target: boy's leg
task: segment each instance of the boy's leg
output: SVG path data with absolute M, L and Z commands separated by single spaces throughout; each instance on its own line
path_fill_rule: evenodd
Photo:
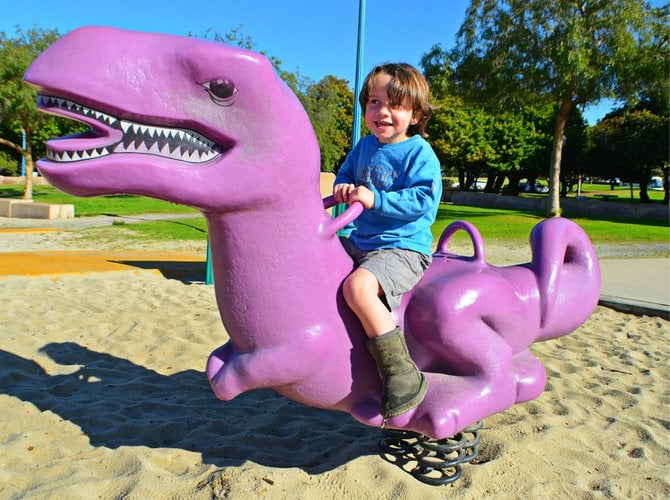
M 395 321 L 381 299 L 383 291 L 376 277 L 369 270 L 359 267 L 350 274 L 344 282 L 343 291 L 346 302 L 358 317 L 368 337 L 373 338 L 390 331 L 396 327 Z
M 358 267 L 344 282 L 343 291 L 347 303 L 359 318 L 369 339 L 367 346 L 374 358 L 383 384 L 381 412 L 384 418 L 390 418 L 406 412 L 419 405 L 425 396 L 427 388 L 427 382 L 410 357 L 408 352 L 403 333 L 396 325 L 394 319 L 380 298 L 383 291 L 375 275 L 367 269 Z

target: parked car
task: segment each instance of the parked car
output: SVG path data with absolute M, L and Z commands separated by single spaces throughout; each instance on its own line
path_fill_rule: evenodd
M 534 192 L 539 193 L 548 193 L 549 189 L 548 186 L 543 184 L 536 180 L 534 187 Z M 527 181 L 523 181 L 519 183 L 519 190 L 525 192 L 531 192 L 531 185 Z
M 653 190 L 663 190 L 663 181 L 661 177 L 653 176 L 651 180 L 648 185 L 648 189 Z

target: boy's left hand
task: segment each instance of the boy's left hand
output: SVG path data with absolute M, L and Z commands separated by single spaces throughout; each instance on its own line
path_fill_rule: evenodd
M 349 193 L 348 202 L 350 204 L 356 201 L 360 202 L 366 209 L 373 209 L 375 202 L 375 194 L 371 190 L 364 186 L 358 186 Z

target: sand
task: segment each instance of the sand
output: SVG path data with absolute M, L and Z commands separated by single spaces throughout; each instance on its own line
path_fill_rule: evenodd
M 39 275 L 0 275 L 2 345 L 0 357 L 0 498 L 258 498 L 593 498 L 666 498 L 670 495 L 669 322 L 656 317 L 626 315 L 600 306 L 583 326 L 568 336 L 532 346 L 549 371 L 547 389 L 538 399 L 485 419 L 478 463 L 465 465 L 462 478 L 451 486 L 427 486 L 381 457 L 377 447 L 380 431 L 360 424 L 346 414 L 314 409 L 289 401 L 269 390 L 253 391 L 226 403 L 216 399 L 208 386 L 203 367 L 210 352 L 228 339 L 216 309 L 213 288 L 202 283 L 203 263 L 187 259 L 176 274 L 169 264 L 135 265 L 129 259 L 125 268 Z M 38 249 L 92 251 L 86 244 L 59 246 L 57 237 L 42 235 L 48 243 Z M 7 237 L 0 241 L 1 251 L 20 252 L 19 239 Z

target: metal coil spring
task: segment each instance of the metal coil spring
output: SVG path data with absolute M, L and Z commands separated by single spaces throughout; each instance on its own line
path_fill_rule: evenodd
M 462 464 L 471 462 L 477 458 L 482 421 L 478 421 L 455 435 L 447 438 L 437 440 L 424 435 L 409 431 L 386 429 L 382 429 L 383 437 L 379 444 L 385 460 L 394 463 L 420 481 L 426 484 L 437 486 L 449 484 L 458 480 L 462 474 Z

